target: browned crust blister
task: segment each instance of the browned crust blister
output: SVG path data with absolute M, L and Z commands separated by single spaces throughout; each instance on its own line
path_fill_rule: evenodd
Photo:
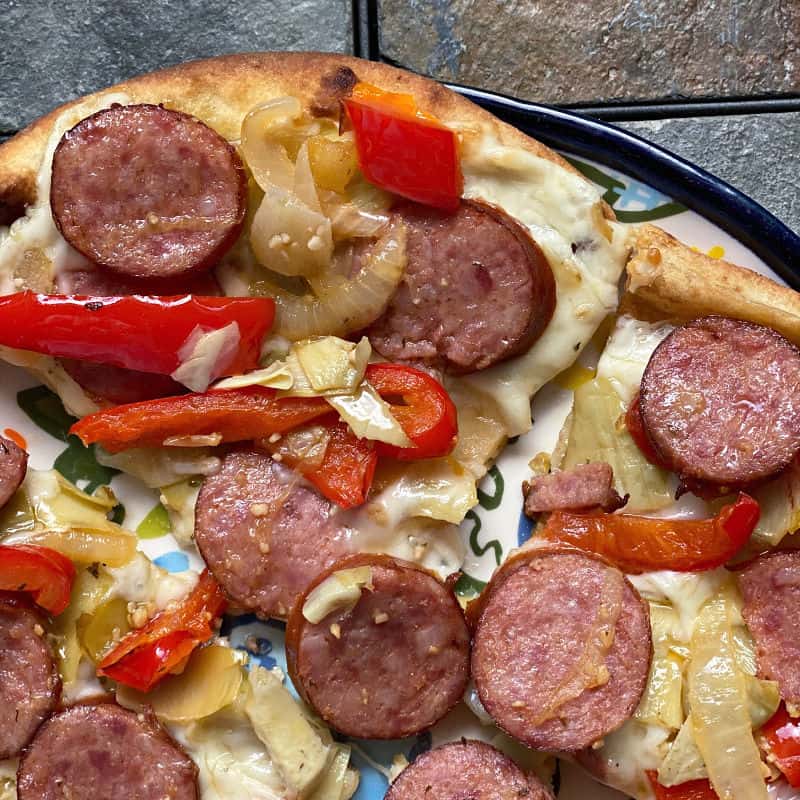
M 351 56 L 320 53 L 249 53 L 190 62 L 134 78 L 86 97 L 96 98 L 113 91 L 126 93 L 133 103 L 155 103 L 196 116 L 229 140 L 238 139 L 242 120 L 246 113 L 258 104 L 275 97 L 293 95 L 299 98 L 305 107 L 320 115 L 338 117 L 340 98 L 348 93 L 356 79 L 374 84 L 386 90 L 413 94 L 422 110 L 435 115 L 444 123 L 465 123 L 479 125 L 503 144 L 518 147 L 554 162 L 575 173 L 575 169 L 556 153 L 457 94 L 432 80 L 379 63 L 365 61 Z M 82 97 L 58 108 L 36 121 L 0 147 L 0 208 L 18 207 L 36 201 L 36 176 L 53 124 L 63 111 L 87 99 Z

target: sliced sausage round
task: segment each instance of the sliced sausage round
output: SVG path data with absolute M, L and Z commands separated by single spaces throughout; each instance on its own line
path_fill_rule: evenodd
M 97 705 L 76 705 L 54 715 L 40 727 L 32 743 L 22 756 L 17 773 L 18 800 L 64 800 L 68 798 L 91 798 L 95 800 L 151 800 L 166 798 L 173 800 L 198 800 L 197 766 L 151 715 L 133 713 L 112 703 Z
M 195 516 L 195 541 L 210 570 L 227 594 L 235 603 L 264 617 L 286 618 L 296 600 L 313 578 L 349 551 L 349 530 L 332 515 L 333 505 L 314 489 L 302 485 L 297 474 L 272 460 L 268 454 L 253 450 L 237 450 L 227 454 L 218 473 L 206 478 L 198 498 Z
M 31 740 L 39 726 L 55 708 L 60 696 L 60 678 L 52 651 L 47 641 L 41 619 L 36 611 L 20 603 L 0 599 L 0 760 L 16 757 Z
M 246 174 L 235 149 L 207 125 L 186 114 L 150 104 L 121 106 L 116 104 L 82 120 L 62 137 L 54 153 L 50 199 L 54 220 L 66 240 L 91 261 L 121 274 L 141 278 L 163 278 L 212 267 L 239 236 L 244 220 L 246 197 Z
M 61 363 L 67 374 L 75 380 L 93 399 L 117 405 L 137 402 L 187 393 L 187 388 L 167 375 L 143 372 L 110 365 L 61 358 Z
M 325 722 L 346 735 L 360 738 L 391 739 L 406 737 L 431 727 L 460 700 L 467 685 L 469 668 L 469 632 L 458 602 L 450 589 L 430 573 L 407 562 L 380 555 L 361 555 L 343 559 L 317 578 L 308 589 L 307 593 L 336 571 L 357 566 L 371 567 L 371 588 L 365 587 L 354 607 L 333 611 L 315 625 L 303 617 L 304 597 L 297 601 L 290 617 L 286 635 L 287 665 L 294 685 Z
M 27 452 L 10 439 L 0 436 L 0 507 L 4 506 L 11 498 L 17 490 L 26 476 L 28 457 Z
M 220 296 L 222 292 L 219 284 L 211 272 L 194 273 L 168 278 L 137 278 L 113 273 L 101 268 L 63 272 L 58 277 L 58 291 L 64 294 L 90 295 L 103 297 L 114 296 L 144 295 L 167 296 L 190 294 L 205 296 Z
M 501 800 L 552 800 L 553 795 L 535 776 L 526 774 L 507 756 L 485 742 L 474 740 L 463 739 L 457 742 L 448 743 L 423 753 L 401 772 L 388 789 L 385 800 Z
M 648 607 L 618 569 L 576 550 L 536 548 L 522 554 L 495 575 L 478 602 L 480 611 L 473 637 L 472 674 L 482 705 L 500 727 L 528 746 L 540 750 L 573 752 L 588 746 L 619 727 L 634 713 L 647 683 L 652 649 Z
M 582 510 L 598 508 L 611 512 L 623 507 L 627 501 L 627 497 L 622 499 L 613 486 L 613 468 L 606 462 L 592 462 L 584 464 L 578 464 L 566 470 L 535 476 L 529 481 L 523 481 L 524 511 L 527 516 L 534 517 L 541 513 L 558 510 Z
M 800 551 L 779 551 L 761 556 L 740 571 L 735 573 L 743 599 L 742 615 L 755 643 L 760 677 L 777 682 L 783 700 L 794 705 L 800 705 Z
M 502 211 L 486 203 L 466 199 L 455 214 L 447 215 L 421 206 L 406 205 L 396 212 L 407 225 L 407 262 L 404 277 L 386 311 L 367 331 L 374 348 L 388 359 L 423 363 L 452 373 L 468 373 L 485 368 L 529 349 L 547 326 L 555 310 L 556 293 L 554 277 L 549 262 L 524 227 Z
M 661 460 L 684 479 L 732 488 L 768 478 L 784 469 L 800 449 L 800 351 L 776 331 L 760 325 L 718 316 L 709 316 L 689 322 L 673 331 L 655 350 L 643 375 L 640 398 L 641 417 L 646 433 Z

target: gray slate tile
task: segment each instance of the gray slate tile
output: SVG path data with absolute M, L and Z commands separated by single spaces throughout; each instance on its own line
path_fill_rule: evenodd
M 192 59 L 233 52 L 263 50 L 315 50 L 350 52 L 352 48 L 350 0 L 125 0 L 0 0 L 0 132 L 13 132 L 62 102 L 141 73 Z
M 800 172 L 800 112 L 689 118 L 617 123 L 621 126 L 678 154 L 716 175 L 752 197 L 795 231 L 800 233 L 800 193 L 798 187 Z
M 794 92 L 800 90 L 800 3 L 795 0 L 721 0 L 698 2 L 679 0 L 426 0 L 380 0 L 380 41 L 382 53 L 404 66 L 438 78 L 502 92 L 527 99 L 556 104 L 610 100 L 658 99 L 679 97 L 736 96 Z

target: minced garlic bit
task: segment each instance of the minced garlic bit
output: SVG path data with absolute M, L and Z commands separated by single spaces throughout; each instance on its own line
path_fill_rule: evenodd
M 438 654 L 440 651 L 440 647 L 435 645 L 430 645 L 428 650 L 429 654 L 434 655 Z
M 271 456 L 272 460 L 277 462 L 281 462 L 283 457 L 280 453 L 273 453 Z
M 514 708 L 524 708 L 525 706 L 525 702 L 521 700 L 514 700 L 512 704 L 513 709 Z
M 250 505 L 249 509 L 252 516 L 258 517 L 262 517 L 266 516 L 269 512 L 269 506 L 265 503 L 259 502 L 255 502 Z
M 34 626 L 34 632 L 36 636 L 42 637 L 43 636 L 45 632 L 43 627 L 38 623 L 37 622 Z
M 329 629 L 331 633 L 335 638 L 340 639 L 341 637 L 341 626 L 337 623 L 332 623 Z
M 149 621 L 153 604 L 146 602 L 128 602 L 128 613 L 129 621 L 132 627 L 138 629 L 143 627 Z
M 258 544 L 259 550 L 262 554 L 268 554 L 270 551 L 270 547 L 269 542 L 263 541 Z
M 282 434 L 276 432 L 276 433 L 271 434 L 268 438 L 268 442 L 272 444 L 274 444 L 278 442 L 282 438 Z
M 375 624 L 382 624 L 388 621 L 389 617 L 388 613 L 382 611 L 374 614 L 373 620 Z

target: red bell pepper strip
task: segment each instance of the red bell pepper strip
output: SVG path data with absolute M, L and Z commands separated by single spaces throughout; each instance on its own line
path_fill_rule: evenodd
M 419 111 L 412 95 L 386 92 L 368 84 L 358 83 L 344 104 L 353 128 L 360 169 L 368 181 L 384 189 L 411 200 L 452 212 L 458 208 L 463 188 L 463 180 L 460 167 L 456 134 L 433 117 Z
M 792 787 L 800 788 L 800 719 L 791 719 L 783 702 L 774 715 L 760 730 L 774 759 L 774 763 L 778 767 Z
M 21 545 L 0 545 L 0 591 L 21 592 L 27 593 L 37 605 L 54 615 L 62 613 L 68 607 L 75 571 L 73 563 L 60 553 L 47 547 L 19 544 Z
M 197 646 L 210 639 L 214 634 L 213 622 L 224 613 L 227 602 L 220 588 L 206 569 L 201 575 L 196 586 L 188 596 L 174 608 L 163 611 L 151 619 L 145 626 L 126 635 L 98 664 L 97 675 L 105 676 L 143 692 L 147 692 L 169 673 L 179 667 Z
M 387 363 L 368 364 L 365 378 L 390 405 L 392 413 L 414 446 L 403 448 L 382 442 L 376 442 L 376 449 L 379 455 L 404 460 L 414 460 L 447 455 L 453 450 L 457 437 L 457 414 L 455 406 L 443 386 L 430 375 L 415 368 Z
M 262 340 L 274 319 L 274 301 L 269 298 L 238 298 L 185 295 L 166 297 L 137 295 L 108 297 L 70 295 L 48 295 L 25 291 L 0 297 L 0 344 L 53 356 L 106 364 L 151 373 L 172 374 L 182 361 L 178 353 L 196 330 L 207 332 L 220 329 L 234 322 L 238 325 L 240 341 L 228 364 L 220 365 L 219 375 L 237 374 L 257 366 Z
M 322 398 L 276 398 L 274 389 L 256 386 L 237 389 L 212 391 L 138 402 L 105 409 L 85 417 L 73 425 L 69 432 L 80 438 L 85 445 L 99 443 L 112 454 L 129 448 L 146 446 L 159 447 L 168 437 L 221 434 L 223 443 L 265 438 L 275 433 L 283 433 L 312 420 L 331 413 L 331 406 Z
M 322 461 L 318 466 L 312 466 L 300 459 L 295 459 L 282 452 L 281 456 L 283 463 L 298 471 L 320 490 L 323 495 L 343 508 L 355 507 L 364 503 L 373 480 L 378 456 L 372 441 L 355 436 L 347 424 L 336 418 L 315 423 L 325 425 L 329 438 Z M 280 449 L 271 447 L 267 442 L 268 449 Z
M 735 503 L 724 506 L 715 518 L 696 520 L 657 519 L 625 514 L 580 514 L 558 511 L 551 514 L 541 535 L 546 540 L 575 546 L 583 550 L 603 556 L 627 573 L 639 573 L 657 570 L 692 571 L 708 570 L 724 564 L 732 558 L 748 540 L 758 521 L 760 514 L 759 504 L 747 494 L 740 493 Z
M 707 779 L 701 779 L 690 781 L 671 787 L 665 787 L 658 783 L 657 772 L 653 771 L 647 771 L 647 775 L 654 793 L 656 800 L 718 800 L 718 796 Z
M 648 461 L 656 466 L 669 470 L 658 455 L 646 434 L 641 414 L 640 403 L 640 394 L 637 392 L 626 413 L 625 420 L 625 424 L 628 431 L 637 446 Z

